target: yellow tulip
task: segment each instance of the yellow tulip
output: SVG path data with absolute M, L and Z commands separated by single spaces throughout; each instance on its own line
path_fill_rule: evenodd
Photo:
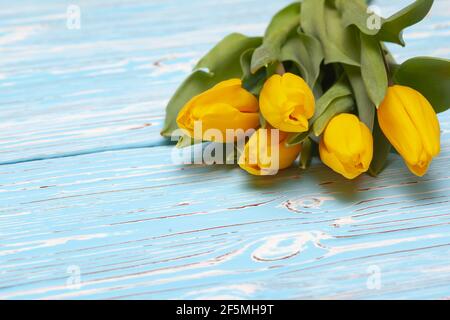
M 240 79 L 231 79 L 222 82 L 210 89 L 192 98 L 182 109 L 178 114 L 177 121 L 179 128 L 184 129 L 190 137 L 202 140 L 206 140 L 220 142 L 231 142 L 226 140 L 227 135 L 226 133 L 227 129 L 233 130 L 242 129 L 245 131 L 259 127 L 259 112 L 258 100 L 249 92 L 242 88 L 242 84 Z M 210 129 L 218 130 L 222 137 L 214 136 L 214 138 L 204 135 Z M 196 123 L 201 123 L 201 129 L 199 133 L 194 130 Z
M 240 167 L 252 175 L 274 175 L 280 170 L 285 169 L 291 166 L 298 156 L 301 150 L 301 145 L 299 145 L 288 147 L 285 144 L 288 134 L 275 129 L 259 129 L 251 137 L 247 143 L 240 157 L 239 162 Z
M 353 179 L 357 177 L 368 170 L 372 160 L 373 154 L 373 138 L 369 128 L 354 115 L 350 114 L 341 114 L 334 117 L 327 126 L 319 145 L 319 150 L 321 159 L 325 164 L 336 172 L 342 175 L 348 179 Z
M 313 94 L 311 90 L 302 78 L 291 73 L 286 73 L 281 76 L 276 74 L 269 78 L 264 85 L 260 95 L 260 103 L 261 111 L 265 119 L 274 127 L 286 132 L 299 133 L 308 131 L 309 127 L 308 120 L 314 115 L 315 109 L 315 102 Z
M 418 176 L 422 176 L 426 173 L 433 158 L 439 154 L 440 150 L 440 128 L 437 116 L 433 108 L 424 96 L 416 90 L 404 86 L 396 85 L 389 88 L 385 98 L 378 109 L 377 113 L 380 127 L 387 138 L 404 160 L 411 172 Z

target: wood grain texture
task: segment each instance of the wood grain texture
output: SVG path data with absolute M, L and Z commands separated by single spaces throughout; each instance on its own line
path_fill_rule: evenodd
M 73 1 L 80 6 L 81 14 L 81 30 L 66 29 L 66 3 L 56 3 L 52 1 L 21 1 L 0 12 L 0 117 L 0 131 L 0 163 L 12 163 L 31 160 L 134 147 L 146 147 L 165 143 L 158 133 L 162 127 L 165 105 L 177 87 L 188 74 L 197 60 L 225 35 L 232 32 L 240 32 L 248 34 L 262 34 L 272 14 L 289 1 L 272 1 L 262 4 L 255 0 L 239 1 L 219 1 L 220 11 L 213 1 L 108 1 L 86 1 Z
M 329 171 L 322 164 L 315 164 L 310 171 L 302 173 L 294 167 L 276 177 L 254 178 L 233 167 L 184 166 L 162 163 L 161 159 L 170 158 L 172 150 L 167 147 L 119 151 L 1 166 L 2 230 L 0 298 L 198 298 L 224 296 L 239 298 L 337 298 L 420 297 L 443 298 L 449 295 L 450 270 L 447 265 L 450 246 L 450 228 L 448 159 L 450 155 L 450 146 L 446 138 L 441 156 L 436 160 L 430 173 L 424 178 L 416 178 L 406 170 L 401 160 L 393 156 L 389 168 L 377 179 L 365 176 L 355 181 L 348 181 Z M 80 266 L 83 284 L 79 291 L 66 288 L 67 266 Z M 366 283 L 369 266 L 376 266 L 382 270 L 382 289 L 368 291 Z
M 188 75 L 194 63 L 221 38 L 231 32 L 240 32 L 252 35 L 261 35 L 272 14 L 291 1 L 268 1 L 244 0 L 209 1 L 201 0 L 191 1 L 171 0 L 133 1 L 79 0 L 73 2 L 81 8 L 81 30 L 71 30 L 66 28 L 66 14 L 67 4 L 50 1 L 25 0 L 16 3 L 8 4 L 8 8 L 0 11 L 0 131 L 0 163 L 9 163 L 136 147 L 146 147 L 165 144 L 159 135 L 164 115 L 164 106 L 181 81 Z M 429 19 L 409 30 L 404 35 L 409 47 L 403 50 L 396 46 L 392 46 L 399 61 L 418 55 L 450 57 L 449 48 L 448 1 L 436 1 Z M 394 6 L 389 0 L 378 1 L 382 14 L 388 15 L 406 5 L 408 1 L 396 1 Z
M 261 299 L 327 298 L 334 299 L 416 298 L 437 299 L 450 298 L 450 208 L 449 155 L 450 113 L 441 114 L 442 153 L 433 163 L 429 174 L 423 178 L 412 177 L 398 156 L 391 155 L 389 168 L 377 180 L 365 175 L 354 181 L 347 181 L 316 162 L 307 173 L 293 167 L 276 177 L 252 177 L 232 166 L 183 165 L 171 162 L 174 149 L 158 136 L 164 112 L 164 105 L 196 59 L 224 35 L 234 30 L 259 35 L 272 14 L 289 1 L 189 1 L 105 1 L 78 1 L 82 11 L 81 30 L 66 30 L 65 25 L 65 4 L 26 0 L 0 11 L 0 189 L 0 299 L 98 298 L 115 299 L 208 299 L 212 298 Z M 436 0 L 432 15 L 405 34 L 409 49 L 392 48 L 399 61 L 417 55 L 449 56 L 449 2 Z M 388 2 L 378 1 L 383 13 L 388 14 L 409 1 Z M 73 266 L 81 271 L 81 287 L 68 286 Z M 371 290 L 367 283 L 373 271 L 380 272 L 381 288 Z

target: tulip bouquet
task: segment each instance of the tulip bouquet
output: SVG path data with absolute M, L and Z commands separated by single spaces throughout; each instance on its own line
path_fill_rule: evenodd
M 412 173 L 423 177 L 432 160 L 440 152 L 440 127 L 436 114 L 447 110 L 450 104 L 450 60 L 419 56 L 398 65 L 386 47 L 385 42 L 405 45 L 402 35 L 404 29 L 422 20 L 432 7 L 433 0 L 418 0 L 389 18 L 380 18 L 364 0 L 304 0 L 287 6 L 274 16 L 263 37 L 249 37 L 235 33 L 226 37 L 198 62 L 192 73 L 180 86 L 167 106 L 165 125 L 162 131 L 163 136 L 173 136 L 177 130 L 178 148 L 208 141 L 221 144 L 243 144 L 237 151 L 237 160 L 241 168 L 254 175 L 272 174 L 278 170 L 290 167 L 298 158 L 300 169 L 307 169 L 313 157 L 320 157 L 321 161 L 333 170 L 349 179 L 353 179 L 366 172 L 376 177 L 382 170 L 392 147 L 401 155 Z M 239 131 L 245 134 L 228 134 Z

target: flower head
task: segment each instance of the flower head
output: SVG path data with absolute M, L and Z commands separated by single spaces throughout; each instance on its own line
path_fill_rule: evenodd
M 240 79 L 231 79 L 220 83 L 208 90 L 192 98 L 182 109 L 179 113 L 177 119 L 177 123 L 180 128 L 185 130 L 190 137 L 200 140 L 210 140 L 209 135 L 204 134 L 209 130 L 218 130 L 221 135 L 222 139 L 215 136 L 214 142 L 232 142 L 226 140 L 227 135 L 226 130 L 233 130 L 242 129 L 245 131 L 249 129 L 256 129 L 259 125 L 259 108 L 257 99 L 249 92 L 242 88 L 242 84 Z M 196 122 L 201 123 L 201 132 L 194 132 L 194 127 Z
M 353 179 L 357 177 L 368 170 L 372 160 L 373 154 L 373 138 L 371 132 L 365 124 L 359 121 L 358 117 L 352 114 L 347 114 L 343 113 L 334 117 L 327 126 L 320 142 L 319 148 L 321 160 L 329 167 L 338 173 L 349 179 Z
M 299 133 L 308 131 L 309 127 L 308 120 L 314 115 L 315 107 L 315 102 L 313 94 L 311 90 L 302 78 L 291 73 L 286 73 L 281 76 L 276 74 L 269 78 L 264 85 L 260 95 L 260 103 L 261 111 L 265 119 L 274 127 L 286 132 Z
M 387 138 L 404 160 L 409 169 L 418 176 L 422 176 L 426 173 L 433 158 L 439 154 L 440 150 L 440 128 L 437 116 L 433 108 L 426 98 L 419 92 L 411 88 L 404 86 L 397 85 L 389 87 L 385 98 L 377 112 L 380 127 Z
M 291 166 L 298 156 L 301 150 L 301 145 L 287 147 L 285 143 L 288 136 L 287 133 L 281 132 L 277 129 L 259 129 L 251 137 L 245 146 L 244 150 L 241 155 L 239 162 L 240 167 L 252 175 L 274 175 L 280 170 L 285 169 Z

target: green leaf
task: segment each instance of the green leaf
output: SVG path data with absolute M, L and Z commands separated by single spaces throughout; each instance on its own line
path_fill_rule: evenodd
M 388 156 L 392 147 L 390 143 L 384 135 L 378 124 L 378 120 L 375 120 L 374 131 L 373 129 L 374 149 L 374 153 L 372 161 L 368 171 L 370 175 L 375 177 L 379 175 L 383 170 L 385 168 Z
M 252 75 L 251 71 L 250 70 L 250 65 L 252 56 L 255 49 L 253 48 L 249 48 L 242 53 L 240 57 L 240 63 L 242 71 L 242 79 L 246 78 Z
M 375 112 L 376 110 L 375 106 L 370 99 L 366 90 L 366 87 L 362 78 L 361 69 L 356 67 L 350 66 L 344 66 L 345 71 L 347 75 L 352 88 L 357 107 L 359 117 L 362 122 L 366 124 L 369 129 L 372 130 L 374 125 Z
M 323 48 L 326 64 L 333 63 L 342 63 L 359 66 L 359 50 L 360 46 L 359 42 L 358 29 L 350 27 L 346 28 L 343 27 L 341 17 L 337 9 L 333 7 L 331 2 L 326 0 L 304 0 L 301 12 L 301 28 L 307 35 L 312 36 L 320 41 Z
M 311 88 L 313 88 L 318 78 L 320 71 L 320 66 L 324 58 L 322 48 L 320 42 L 316 39 L 303 33 L 299 33 L 289 38 L 282 48 L 280 56 L 280 61 L 291 61 L 295 63 L 299 69 L 302 76 Z
M 394 76 L 394 83 L 410 87 L 422 93 L 431 104 L 437 113 L 441 113 L 449 109 L 450 103 L 450 60 L 446 59 L 433 58 L 429 57 L 418 57 L 408 60 L 399 66 Z
M 275 62 L 279 61 L 279 57 L 282 46 L 291 33 L 295 32 L 299 25 L 301 5 L 300 2 L 295 2 L 284 8 L 273 17 L 265 33 L 264 37 L 263 44 L 255 50 L 251 64 L 251 69 L 252 73 L 256 73 L 261 68 Z
M 322 81 L 324 77 L 323 73 L 319 73 L 318 79 L 317 79 L 316 83 L 312 89 L 313 93 L 314 96 L 316 101 L 323 95 L 323 92 Z
M 194 71 L 180 86 L 170 100 L 166 108 L 166 116 L 164 126 L 160 134 L 169 138 L 172 133 L 178 127 L 176 121 L 177 116 L 182 107 L 193 97 L 209 89 L 221 81 L 227 80 L 231 78 L 242 78 L 242 71 L 240 61 L 241 54 L 247 49 L 258 47 L 262 40 L 260 37 L 247 37 L 241 34 L 234 33 L 227 36 L 221 41 L 205 56 L 200 60 L 194 69 Z
M 226 79 L 234 77 L 240 77 L 242 73 L 240 62 L 240 58 L 243 52 L 250 48 L 256 48 L 261 44 L 262 38 L 260 37 L 248 37 L 238 33 L 234 33 L 227 36 L 222 40 L 207 54 L 198 62 L 193 70 L 206 69 L 214 76 Z
M 245 51 L 241 56 L 240 61 L 243 74 L 242 79 L 242 86 L 247 90 L 253 94 L 258 96 L 265 82 L 266 78 L 266 69 L 261 69 L 256 72 L 256 74 L 252 74 L 250 68 L 252 56 L 255 50 L 256 49 L 252 48 Z
M 336 99 L 348 96 L 351 96 L 352 92 L 347 79 L 345 76 L 341 76 L 339 80 L 319 98 L 316 102 L 315 113 L 313 117 L 309 122 L 313 123 L 319 118 Z
M 301 169 L 305 170 L 309 168 L 310 166 L 315 149 L 316 145 L 313 141 L 312 139 L 308 138 L 303 142 L 299 165 Z
M 314 122 L 312 130 L 313 130 L 315 136 L 317 137 L 321 135 L 332 118 L 339 114 L 349 112 L 354 108 L 354 99 L 350 96 L 343 96 L 332 101 L 324 113 Z
M 285 143 L 287 147 L 291 147 L 295 145 L 301 144 L 303 142 L 308 138 L 309 132 L 308 130 L 307 132 L 299 133 L 295 133 L 290 135 Z
M 396 61 L 389 49 L 387 47 L 385 43 L 380 43 L 381 45 L 382 51 L 384 55 L 384 58 L 386 62 L 387 67 L 386 65 L 388 80 L 388 85 L 390 85 L 394 83 L 393 78 L 399 66 Z
M 374 35 L 378 33 L 379 29 L 372 28 L 368 27 L 368 22 L 373 13 L 368 13 L 368 7 L 365 1 L 359 0 L 336 0 L 336 6 L 341 14 L 343 23 L 343 27 L 347 27 L 351 25 L 357 26 L 360 31 L 368 35 Z M 382 20 L 380 17 L 380 27 Z
M 369 98 L 374 103 L 377 108 L 381 103 L 384 100 L 388 86 L 388 79 L 383 54 L 379 42 L 376 38 L 361 33 L 361 70 L 362 76 Z
M 272 75 L 277 74 L 280 67 L 280 62 L 276 62 L 278 61 L 271 63 L 266 66 L 266 79 L 269 79 Z
M 377 26 L 370 26 L 370 20 L 375 13 L 368 12 L 366 4 L 361 0 L 336 0 L 336 6 L 341 13 L 342 16 L 343 26 L 355 25 L 362 32 L 367 35 L 376 35 L 380 41 L 392 42 L 404 46 L 405 44 L 402 35 L 404 29 L 417 23 L 423 19 L 431 9 L 434 0 L 418 0 L 398 12 L 387 19 L 377 17 L 380 21 L 379 28 L 374 28 Z
M 382 41 L 391 42 L 396 43 L 403 46 L 405 45 L 403 38 L 403 30 L 408 27 L 413 25 L 419 22 L 427 15 L 431 8 L 433 4 L 434 0 L 416 0 L 416 1 L 390 17 L 383 22 L 381 29 L 378 34 L 378 38 Z

